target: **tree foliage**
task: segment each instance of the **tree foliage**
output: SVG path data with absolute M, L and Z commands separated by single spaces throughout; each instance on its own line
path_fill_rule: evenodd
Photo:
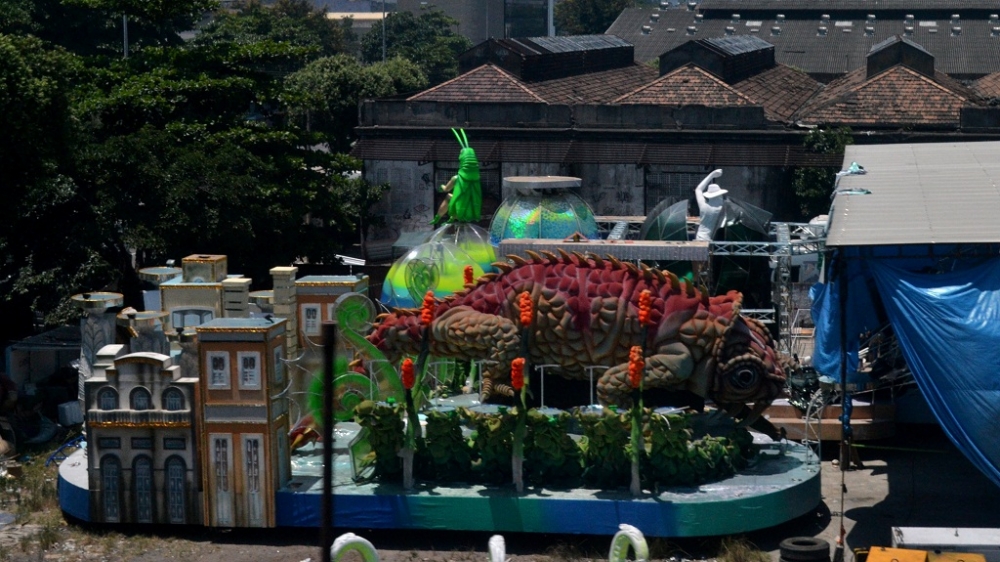
M 354 138 L 353 129 L 357 124 L 358 103 L 361 99 L 384 97 L 398 93 L 418 90 L 426 86 L 427 81 L 419 67 L 406 59 L 396 58 L 366 66 L 348 55 L 338 55 L 314 61 L 286 79 L 286 97 L 291 115 L 303 128 L 323 134 L 325 141 L 335 150 L 346 150 Z
M 554 21 L 558 34 L 563 35 L 576 35 L 603 34 L 619 16 L 624 9 L 636 7 L 636 0 L 564 0 L 555 4 Z
M 798 199 L 802 219 L 808 219 L 828 212 L 830 207 L 830 197 L 835 185 L 837 168 L 829 167 L 804 167 L 796 169 L 793 182 L 795 193 Z M 850 129 L 846 126 L 833 129 L 825 129 L 819 128 L 811 130 L 804 139 L 804 146 L 808 152 L 821 154 L 842 153 L 847 145 L 854 144 Z
M 471 42 L 453 29 L 459 23 L 439 10 L 429 10 L 421 13 L 418 17 L 409 12 L 397 12 L 388 14 L 384 21 L 385 33 L 385 56 L 387 61 L 398 56 L 417 63 L 431 85 L 437 85 L 458 75 L 458 56 L 472 47 Z M 373 63 L 383 60 L 383 25 L 376 25 L 361 38 L 361 54 L 364 62 Z
M 307 0 L 279 0 L 272 5 L 265 6 L 260 0 L 242 0 L 236 4 L 236 12 L 223 10 L 216 13 L 212 22 L 200 30 L 193 43 L 200 46 L 230 44 L 249 46 L 260 42 L 281 43 L 302 48 L 314 58 L 331 56 L 345 51 L 346 45 L 345 30 L 340 24 L 327 18 L 324 11 L 316 11 Z
M 341 154 L 312 148 L 325 139 L 286 116 L 303 114 L 285 80 L 321 57 L 337 57 L 344 47 L 343 27 L 310 8 L 306 0 L 281 0 L 273 7 L 247 1 L 238 11 L 221 13 L 194 41 L 182 42 L 179 35 L 210 0 L 10 0 L 0 10 L 0 49 L 0 180 L 9 196 L 0 212 L 0 299 L 10 308 L 40 312 L 53 324 L 75 314 L 67 299 L 74 293 L 103 289 L 126 292 L 126 304 L 139 305 L 137 269 L 200 252 L 227 254 L 240 272 L 266 284 L 268 269 L 304 257 L 315 263 L 332 263 L 358 236 L 358 223 L 381 191 L 354 176 L 361 163 Z M 329 91 L 353 91 L 381 95 L 424 82 L 415 65 L 394 61 L 363 69 L 363 83 L 345 75 L 348 86 L 327 86 Z M 146 29 L 125 60 L 99 33 L 77 36 L 75 22 L 51 19 L 73 12 L 113 33 L 121 12 L 129 12 L 131 42 L 133 26 Z

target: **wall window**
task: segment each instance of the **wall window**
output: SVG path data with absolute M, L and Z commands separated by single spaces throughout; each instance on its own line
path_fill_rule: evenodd
M 148 438 L 132 437 L 131 440 L 131 448 L 134 450 L 153 450 L 153 438 Z
M 259 352 L 237 352 L 237 358 L 239 373 L 239 388 L 249 390 L 257 390 L 261 389 L 261 361 Z
M 104 522 L 120 522 L 120 504 L 121 461 L 115 456 L 107 455 L 102 458 L 100 462 L 102 494 L 102 507 Z
M 194 327 L 205 323 L 214 319 L 214 312 L 212 309 L 198 308 L 189 308 L 187 309 L 175 309 L 171 311 L 171 327 L 175 330 L 180 330 L 186 327 Z
M 163 438 L 163 445 L 164 449 L 171 450 L 184 450 L 186 447 L 186 443 L 184 438 Z
M 244 441 L 245 479 L 248 523 L 252 526 L 263 526 L 265 521 L 264 516 L 264 499 L 262 487 L 262 483 L 264 460 L 262 455 L 263 443 L 263 435 L 247 435 Z
M 118 394 L 116 390 L 109 387 L 104 387 L 98 393 L 98 407 L 102 410 L 114 410 L 118 409 Z
M 153 478 L 152 461 L 147 455 L 142 455 L 137 457 L 133 463 L 133 476 L 135 500 L 135 520 L 139 523 L 153 523 Z
M 171 387 L 164 390 L 163 397 L 163 406 L 165 410 L 172 411 L 179 411 L 185 409 L 185 401 L 183 392 L 176 388 Z
M 211 351 L 206 354 L 208 374 L 208 387 L 211 389 L 227 389 L 231 388 L 230 383 L 229 352 Z
M 130 405 L 133 410 L 148 410 L 152 408 L 151 397 L 149 391 L 143 387 L 138 387 L 131 392 L 130 399 Z
M 303 334 L 309 336 L 316 336 L 320 335 L 321 323 L 322 322 L 320 305 L 316 304 L 305 304 L 301 306 L 302 327 L 301 327 Z

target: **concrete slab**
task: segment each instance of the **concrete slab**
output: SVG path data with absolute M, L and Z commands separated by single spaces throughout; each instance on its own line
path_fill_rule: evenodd
M 817 509 L 788 523 L 750 534 L 748 538 L 759 548 L 770 552 L 773 560 L 778 561 L 780 541 L 790 537 L 805 536 L 823 538 L 834 547 L 843 520 L 846 550 L 845 561 L 853 561 L 853 549 L 874 546 L 892 546 L 892 527 L 1000 528 L 1000 488 L 975 468 L 945 436 L 939 426 L 900 424 L 895 437 L 863 444 L 857 448 L 864 467 L 841 471 L 836 464 L 838 453 L 835 446 L 826 446 L 822 451 L 821 476 L 823 501 Z M 841 500 L 841 486 L 845 491 Z

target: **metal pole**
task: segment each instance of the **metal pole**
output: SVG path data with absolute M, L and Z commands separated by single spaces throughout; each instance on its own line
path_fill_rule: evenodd
M 123 15 L 123 50 L 124 56 L 123 58 L 127 59 L 129 54 L 128 45 L 127 15 Z
M 382 22 L 382 62 L 384 63 L 386 60 L 386 29 L 385 25 L 386 11 L 385 0 L 382 0 L 382 13 L 383 17 Z
M 553 37 L 555 36 L 554 19 L 554 0 L 548 0 L 547 11 L 547 26 L 548 36 Z
M 334 433 L 333 396 L 334 362 L 336 357 L 337 335 L 338 326 L 336 322 L 325 322 L 322 327 L 323 345 L 323 396 L 322 416 L 323 438 L 323 491 L 321 501 L 322 516 L 321 523 L 321 562 L 331 562 L 331 548 L 333 540 L 333 452 L 334 446 L 333 437 Z

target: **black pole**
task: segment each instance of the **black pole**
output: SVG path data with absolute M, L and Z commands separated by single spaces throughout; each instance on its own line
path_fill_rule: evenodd
M 839 287 L 839 307 L 840 324 L 839 328 L 840 336 L 840 374 L 841 396 L 841 429 L 842 435 L 840 451 L 840 469 L 843 471 L 848 469 L 850 458 L 849 452 L 850 442 L 850 429 L 849 422 L 852 408 L 851 399 L 847 384 L 848 339 L 848 302 L 848 266 L 846 258 L 841 250 L 836 253 Z M 858 337 L 855 333 L 853 337 Z
M 333 433 L 333 394 L 334 362 L 336 355 L 337 333 L 338 326 L 336 322 L 323 322 L 323 399 L 322 416 L 323 438 L 323 489 L 321 505 L 322 512 L 321 527 L 321 562 L 331 562 L 331 547 L 333 540 Z

